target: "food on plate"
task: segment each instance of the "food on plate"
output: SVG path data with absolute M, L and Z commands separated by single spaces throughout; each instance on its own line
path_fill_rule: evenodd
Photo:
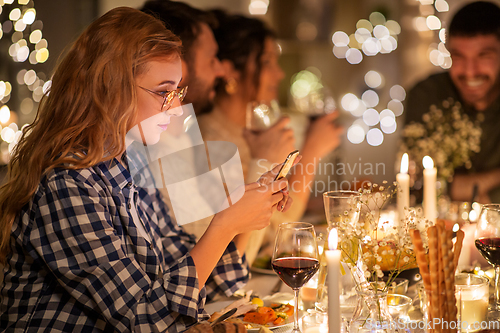
M 217 324 L 213 327 L 213 332 L 216 333 L 243 333 L 247 332 L 247 330 L 244 324 L 240 323 L 233 323 L 225 321 L 222 322 Z
M 264 302 L 262 301 L 263 300 L 257 297 L 256 297 L 252 299 L 251 302 L 252 304 L 256 304 L 256 305 L 261 307 L 264 306 Z
M 269 255 L 263 255 L 263 256 L 256 258 L 253 263 L 252 266 L 256 268 L 263 269 L 272 270 L 271 260 L 271 256 Z
M 204 322 L 195 325 L 186 331 L 186 333 L 243 333 L 247 332 L 245 325 L 240 323 L 236 323 L 222 322 L 217 324 L 212 328 L 209 323 Z
M 249 311 L 255 310 L 258 308 L 258 304 L 253 304 L 250 299 L 251 297 L 252 291 L 248 291 L 244 297 L 232 303 L 226 307 L 220 310 L 221 311 L 214 312 L 208 321 L 212 322 L 223 314 L 232 309 L 237 307 L 237 311 L 229 318 L 235 318 L 248 312 Z
M 294 306 L 289 304 L 283 304 L 273 303 L 268 306 L 264 306 L 264 302 L 258 298 L 250 299 L 251 292 L 248 292 L 245 297 L 232 303 L 219 311 L 213 313 L 208 322 L 212 322 L 217 318 L 230 309 L 236 308 L 237 310 L 235 314 L 226 320 L 227 322 L 244 324 L 248 329 L 253 328 L 258 328 L 262 326 L 266 326 L 271 327 L 286 324 L 288 318 L 293 316 L 294 310 Z

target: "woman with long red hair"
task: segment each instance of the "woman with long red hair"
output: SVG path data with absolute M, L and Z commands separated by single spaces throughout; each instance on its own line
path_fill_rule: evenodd
M 126 151 L 130 129 L 142 124 L 141 134 L 134 139 L 150 144 L 158 140 L 171 118 L 181 114 L 180 100 L 187 91 L 176 89 L 182 77 L 180 41 L 156 19 L 135 9 L 124 7 L 113 9 L 90 25 L 70 48 L 54 73 L 50 90 L 42 100 L 35 121 L 26 128 L 12 155 L 7 182 L 0 190 L 0 243 L 4 265 L 0 301 L 0 329 L 8 331 L 92 332 L 165 331 L 179 332 L 206 316 L 203 307 L 207 299 L 218 293 L 229 295 L 241 287 L 248 278 L 247 264 L 243 252 L 248 238 L 240 235 L 268 225 L 272 210 L 289 204 L 280 190 L 286 190 L 286 180 L 275 182 L 267 188 L 254 184 L 247 185 L 245 193 L 238 202 L 215 216 L 206 233 L 198 242 L 169 219 L 160 193 L 155 188 L 143 188 L 134 181 Z

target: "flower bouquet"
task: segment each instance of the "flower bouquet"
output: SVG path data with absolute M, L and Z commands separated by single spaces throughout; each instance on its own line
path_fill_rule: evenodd
M 416 261 L 413 251 L 413 247 L 409 233 L 409 229 L 413 227 L 411 219 L 404 218 L 400 219 L 383 211 L 388 202 L 394 197 L 398 190 L 397 183 L 389 184 L 385 181 L 380 185 L 372 184 L 356 192 L 328 192 L 324 194 L 326 212 L 329 229 L 336 227 L 341 238 L 339 243 L 342 254 L 342 261 L 349 269 L 356 286 L 358 301 L 351 323 L 351 332 L 366 331 L 372 332 L 381 330 L 386 332 L 395 329 L 381 329 L 385 326 L 395 326 L 388 311 L 387 300 L 387 294 L 390 287 L 401 272 L 407 269 L 416 267 Z M 368 321 L 371 325 L 367 326 Z
M 480 127 L 480 117 L 473 121 L 463 112 L 460 102 L 454 102 L 452 98 L 444 101 L 438 106 L 432 105 L 428 113 L 422 115 L 422 122 L 417 123 L 413 122 L 404 127 L 402 135 L 402 143 L 400 149 L 400 156 L 405 152 L 409 153 L 410 160 L 416 161 L 416 174 L 422 170 L 422 160 L 424 156 L 429 155 L 433 160 L 438 171 L 438 178 L 451 182 L 452 181 L 455 169 L 464 166 L 466 169 L 471 167 L 471 156 L 480 151 L 480 142 L 482 131 Z

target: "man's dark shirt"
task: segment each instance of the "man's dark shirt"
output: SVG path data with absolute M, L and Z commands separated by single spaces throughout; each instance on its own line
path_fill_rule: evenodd
M 435 74 L 420 82 L 416 86 L 410 90 L 406 101 L 405 114 L 405 123 L 416 122 L 422 122 L 422 116 L 429 111 L 431 105 L 435 105 L 439 108 L 442 108 L 442 102 L 450 98 L 461 103 L 463 110 L 473 122 L 478 119 L 478 115 L 482 114 L 484 118 L 481 122 L 482 135 L 481 137 L 480 152 L 475 154 L 471 158 L 472 164 L 472 168 L 468 169 L 462 168 L 456 170 L 456 174 L 466 174 L 489 171 L 500 167 L 500 97 L 495 100 L 489 107 L 480 113 L 471 106 L 465 105 L 451 79 L 448 72 Z M 500 187 L 490 192 L 490 199 L 494 202 L 500 202 Z

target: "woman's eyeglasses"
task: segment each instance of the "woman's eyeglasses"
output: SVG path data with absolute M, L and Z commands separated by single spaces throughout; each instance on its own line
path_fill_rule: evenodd
M 163 92 L 159 92 L 153 91 L 143 87 L 139 86 L 142 89 L 148 92 L 159 96 L 163 98 L 162 109 L 161 108 L 162 111 L 170 109 L 173 103 L 176 94 L 179 99 L 182 102 L 185 97 L 187 92 L 188 86 L 183 87 L 176 90 Z

